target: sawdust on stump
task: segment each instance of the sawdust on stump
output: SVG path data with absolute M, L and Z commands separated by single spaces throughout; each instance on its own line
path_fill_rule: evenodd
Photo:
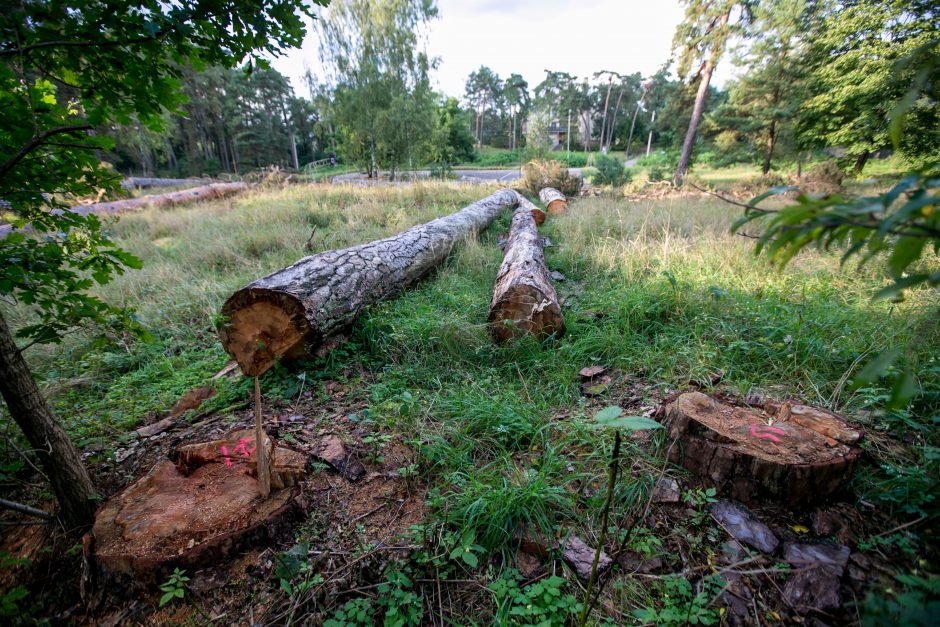
M 731 497 L 746 502 L 768 497 L 790 505 L 805 505 L 825 500 L 841 491 L 848 484 L 861 449 L 855 446 L 862 434 L 837 415 L 822 409 L 790 403 L 766 406 L 764 412 L 724 404 L 702 393 L 684 393 L 666 407 L 665 416 L 671 436 L 679 441 L 672 451 L 672 458 Z
M 111 578 L 126 576 L 145 583 L 156 583 L 173 567 L 197 568 L 217 562 L 247 543 L 261 539 L 296 509 L 292 487 L 303 473 L 306 457 L 297 451 L 275 446 L 268 437 L 265 443 L 273 453 L 272 492 L 265 500 L 260 495 L 253 452 L 253 430 L 235 432 L 220 440 L 180 447 L 173 456 L 174 460 L 159 463 L 146 475 L 107 501 L 98 511 L 93 529 L 85 538 L 86 555 L 95 566 L 96 574 Z

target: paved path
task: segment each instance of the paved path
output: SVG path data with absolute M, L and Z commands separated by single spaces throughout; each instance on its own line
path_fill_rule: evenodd
M 503 182 L 508 183 L 521 178 L 521 172 L 517 169 L 482 170 L 472 169 L 457 169 L 452 171 L 459 181 L 471 183 L 484 183 Z M 430 170 L 418 170 L 413 172 L 400 173 L 401 180 L 390 182 L 385 179 L 371 180 L 363 173 L 353 173 L 338 175 L 331 178 L 333 183 L 348 183 L 372 185 L 385 184 L 407 184 L 412 176 L 416 178 L 430 178 Z M 571 173 L 580 176 L 582 171 L 578 168 L 570 168 Z M 381 173 L 387 176 L 387 172 Z

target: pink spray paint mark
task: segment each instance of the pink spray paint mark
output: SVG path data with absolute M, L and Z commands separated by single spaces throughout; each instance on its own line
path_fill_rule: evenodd
M 241 452 L 244 457 L 250 457 L 254 451 L 256 447 L 253 447 L 249 450 L 246 446 L 251 443 L 251 440 L 240 439 L 238 445 L 235 450 L 237 452 Z
M 750 427 L 750 434 L 755 437 L 764 439 L 768 439 L 775 443 L 779 443 L 781 439 L 772 433 L 776 433 L 782 435 L 785 433 L 783 429 L 767 425 L 752 424 Z M 757 432 L 759 427 L 762 432 Z
M 228 467 L 232 467 L 232 463 L 228 453 L 227 446 L 226 448 L 224 445 L 220 447 L 221 452 L 225 460 L 227 468 Z

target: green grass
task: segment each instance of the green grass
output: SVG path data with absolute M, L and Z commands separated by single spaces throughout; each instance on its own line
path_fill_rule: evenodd
M 940 333 L 935 322 L 936 294 L 919 290 L 901 304 L 871 302 L 870 295 L 888 281 L 876 263 L 861 271 L 839 265 L 837 255 L 806 252 L 781 273 L 753 255 L 753 241 L 727 232 L 738 210 L 717 200 L 674 196 L 643 202 L 596 197 L 578 200 L 567 214 L 548 221 L 543 230 L 558 246 L 547 250 L 548 265 L 568 277 L 557 289 L 566 300 L 567 335 L 557 340 L 494 347 L 484 325 L 500 255 L 495 235 L 508 227 L 508 216 L 454 254 L 434 275 L 397 299 L 373 307 L 357 322 L 351 340 L 326 359 L 305 366 L 311 378 L 345 377 L 356 365 L 372 372 L 375 383 L 361 392 L 375 423 L 417 450 L 420 473 L 429 485 L 430 526 L 439 525 L 455 533 L 470 529 L 501 571 L 508 566 L 508 539 L 520 523 L 532 524 L 552 535 L 573 529 L 589 538 L 595 532 L 603 494 L 583 487 L 602 485 L 611 438 L 590 428 L 596 407 L 578 393 L 578 369 L 601 363 L 643 381 L 642 395 L 697 384 L 709 390 L 720 373 L 723 389 L 741 394 L 758 390 L 778 398 L 797 397 L 844 411 L 871 431 L 870 444 L 881 465 L 899 468 L 901 475 L 870 465 L 857 482 L 861 497 L 896 514 L 937 511 L 922 493 L 936 478 L 936 419 L 940 393 Z M 156 338 L 151 344 L 122 342 L 102 351 L 77 334 L 59 346 L 32 348 L 28 354 L 69 431 L 82 443 L 111 442 L 149 415 L 165 412 L 183 391 L 206 381 L 226 361 L 213 327 L 222 301 L 237 288 L 308 253 L 368 241 L 451 212 L 487 193 L 487 188 L 440 184 L 400 188 L 305 186 L 248 193 L 228 200 L 169 210 L 150 210 L 123 216 L 113 227 L 118 241 L 145 261 L 145 267 L 99 289 L 108 301 L 135 306 Z M 845 383 L 858 368 L 860 356 L 894 345 L 910 345 L 921 367 L 922 398 L 907 412 L 883 413 L 886 388 L 852 389 Z M 624 454 L 635 470 L 619 483 L 611 520 L 633 512 L 650 488 L 654 468 L 663 467 L 655 449 L 627 439 Z M 627 611 L 659 602 L 628 580 L 610 589 Z M 247 383 L 221 382 L 212 406 L 219 410 L 248 397 Z M 284 384 L 285 374 L 276 369 L 262 379 L 266 392 Z M 27 321 L 29 312 L 13 310 L 13 327 Z M 895 438 L 915 436 L 918 446 L 902 447 Z M 746 175 L 737 169 L 723 174 L 726 180 Z M 701 528 L 676 531 L 701 537 Z

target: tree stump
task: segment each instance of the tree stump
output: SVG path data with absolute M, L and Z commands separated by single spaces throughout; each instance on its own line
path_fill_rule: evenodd
M 340 250 L 333 250 L 306 257 L 291 265 L 258 280 L 235 292 L 224 304 L 222 313 L 226 320 L 219 331 L 223 346 L 248 376 L 257 376 L 266 371 L 280 358 L 296 358 L 312 355 L 327 340 L 350 325 L 364 308 L 395 296 L 439 265 L 458 243 L 487 227 L 504 209 L 517 206 L 519 194 L 505 188 L 452 214 L 412 228 L 388 238 Z
M 561 192 L 553 188 L 547 187 L 540 190 L 539 195 L 540 200 L 546 207 L 550 214 L 557 214 L 564 213 L 567 209 L 567 199 Z
M 255 465 L 253 430 L 243 430 L 216 441 L 184 446 L 176 451 L 173 460 L 157 464 L 150 473 L 129 486 L 103 504 L 97 513 L 92 531 L 85 538 L 86 562 L 94 565 L 92 578 L 98 582 L 141 583 L 160 583 L 174 567 L 197 569 L 224 559 L 243 546 L 272 534 L 297 508 L 292 487 L 303 473 L 306 462 L 304 454 L 277 446 L 267 437 L 265 445 L 273 454 L 272 491 L 268 498 L 260 497 Z
M 764 412 L 727 405 L 699 392 L 684 393 L 665 407 L 665 421 L 669 427 L 671 437 L 678 440 L 671 453 L 672 461 L 680 463 L 711 485 L 735 499 L 745 502 L 768 498 L 799 506 L 823 501 L 844 489 L 848 483 L 861 450 L 855 446 L 862 434 L 836 414 L 820 409 L 788 402 L 775 406 L 768 406 Z
M 532 334 L 541 341 L 553 333 L 561 335 L 565 330 L 564 320 L 555 290 L 545 263 L 541 239 L 538 235 L 532 213 L 520 200 L 520 205 L 513 215 L 504 258 L 497 275 L 488 318 L 490 333 L 496 343 L 501 343 L 525 334 Z

